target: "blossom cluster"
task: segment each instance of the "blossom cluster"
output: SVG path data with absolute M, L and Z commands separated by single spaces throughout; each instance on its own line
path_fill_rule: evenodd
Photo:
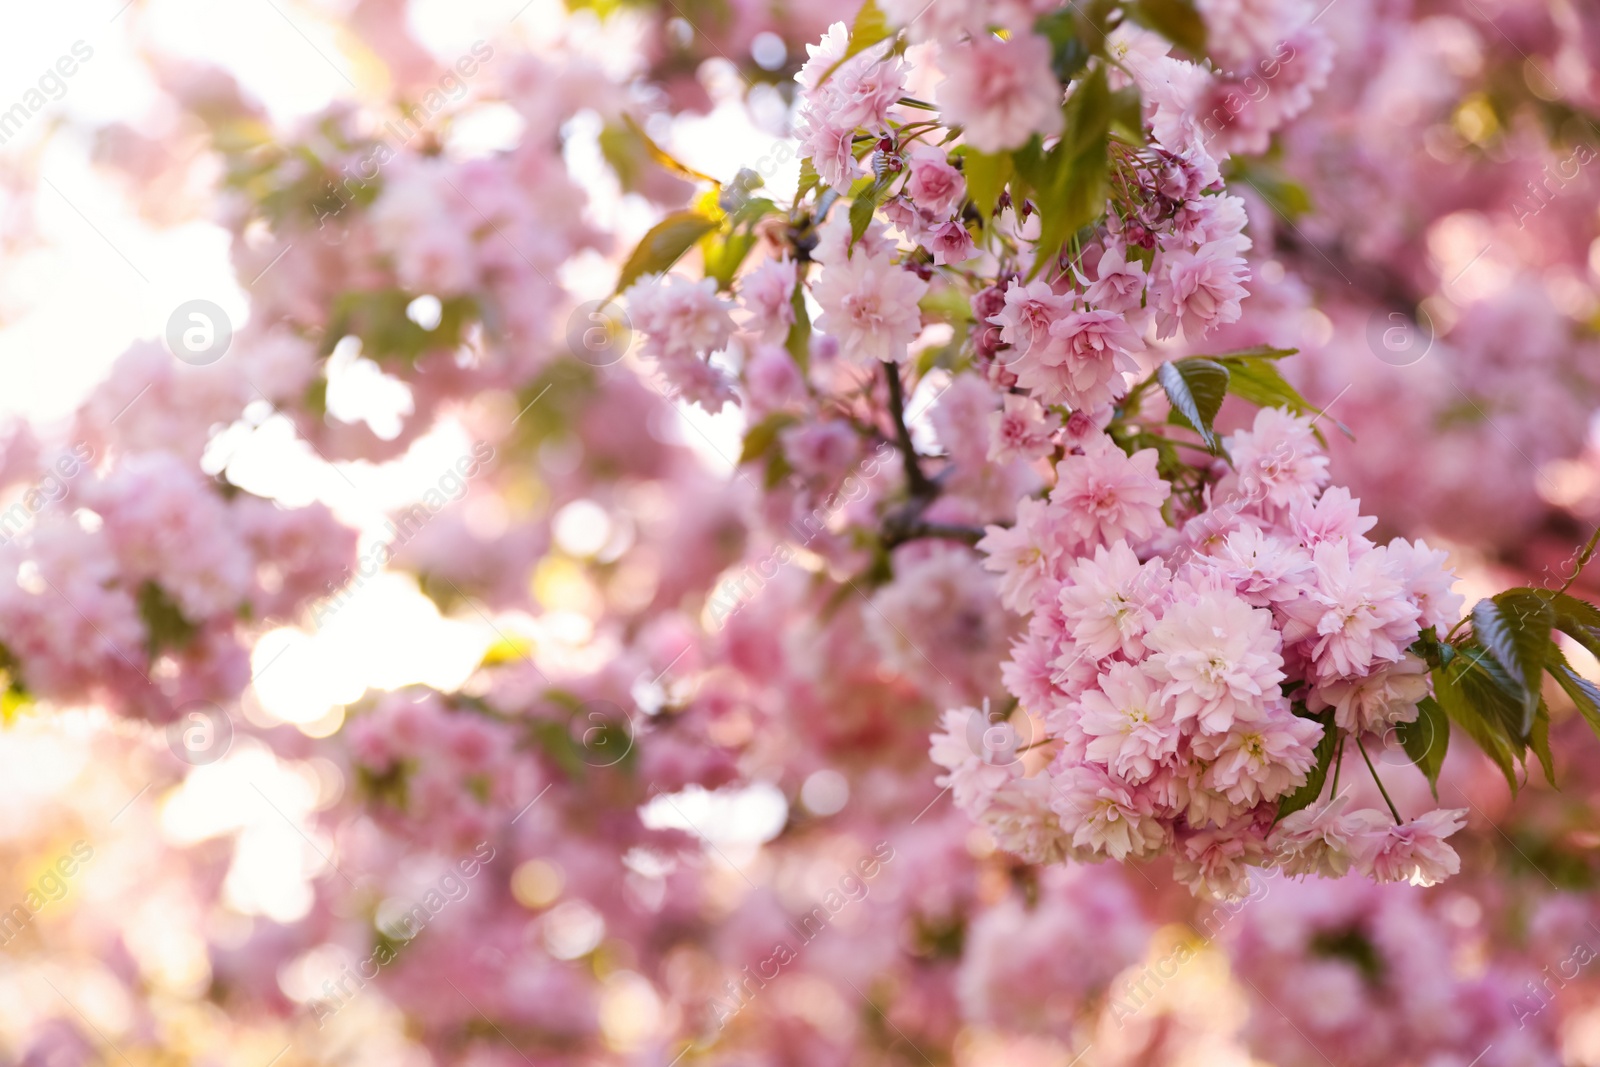
M 1142 859 L 1172 853 L 1178 877 L 1195 891 L 1231 898 L 1244 894 L 1251 865 L 1337 877 L 1353 866 L 1375 880 L 1431 884 L 1457 871 L 1459 858 L 1444 840 L 1463 824 L 1464 811 L 1436 810 L 1406 822 L 1374 808 L 1346 811 L 1345 796 L 1278 818 L 1280 803 L 1318 771 L 1319 745 L 1334 730 L 1354 748 L 1380 741 L 1396 724 L 1414 721 L 1429 687 L 1424 664 L 1409 649 L 1424 629 L 1452 625 L 1462 604 L 1444 553 L 1404 538 L 1377 545 L 1365 536 L 1374 524 L 1345 490 L 1332 486 L 1308 417 L 1263 408 L 1252 426 L 1227 439 L 1236 472 L 1218 484 L 1212 508 L 1166 521 L 1172 486 L 1157 475 L 1155 449 L 1127 453 L 1097 431 L 1061 460 L 1047 499 L 1023 501 L 1014 527 L 991 526 L 979 547 L 1002 582 L 1002 597 L 1029 622 L 1002 673 L 1017 710 L 996 719 L 971 706 L 948 711 L 931 750 L 957 803 L 985 823 L 1002 843 L 1036 862 Z

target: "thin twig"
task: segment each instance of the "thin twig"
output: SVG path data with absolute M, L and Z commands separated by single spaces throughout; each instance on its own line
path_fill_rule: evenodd
M 1357 746 L 1379 790 L 1398 826 L 1404 825 L 1404 821 L 1401 817 L 1395 805 L 1386 790 L 1359 738 L 1357 738 Z

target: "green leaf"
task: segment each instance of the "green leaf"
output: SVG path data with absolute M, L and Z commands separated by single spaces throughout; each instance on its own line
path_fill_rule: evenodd
M 1478 643 L 1489 650 L 1510 676 L 1521 704 L 1520 736 L 1525 738 L 1529 735 L 1539 700 L 1540 683 L 1551 643 L 1551 631 L 1555 622 L 1554 613 L 1547 601 L 1532 591 L 1511 591 L 1480 602 L 1472 609 L 1473 634 Z
M 1199 356 L 1159 364 L 1157 368 L 1157 377 L 1175 411 L 1185 419 L 1188 425 L 1199 433 L 1207 448 L 1214 452 L 1218 451 L 1219 443 L 1214 431 L 1213 422 L 1227 392 L 1230 376 L 1228 369 L 1219 363 Z
M 802 157 L 800 168 L 800 175 L 795 198 L 796 205 L 812 190 L 821 186 L 821 179 L 815 168 L 813 160 L 810 156 Z
M 1538 595 L 1544 597 L 1554 613 L 1555 627 L 1572 638 L 1593 655 L 1600 659 L 1600 609 L 1582 600 L 1565 593 L 1553 593 L 1538 590 Z
M 1403 749 L 1427 778 L 1435 800 L 1438 800 L 1437 781 L 1448 749 L 1449 737 L 1449 720 L 1437 701 L 1431 697 L 1424 697 L 1418 704 L 1418 717 L 1411 722 L 1398 724 L 1397 731 Z
M 712 177 L 687 166 L 660 147 L 645 131 L 632 115 L 624 113 L 623 120 L 628 130 L 640 140 L 650 158 L 677 176 L 692 182 L 706 182 L 716 185 L 720 184 Z
M 739 461 L 740 465 L 756 461 L 766 456 L 773 448 L 781 431 L 796 421 L 797 417 L 793 413 L 779 412 L 770 415 L 750 427 L 745 436 Z
M 752 227 L 744 232 L 734 232 L 723 235 L 715 233 L 706 235 L 700 242 L 707 277 L 717 281 L 719 290 L 727 291 L 731 287 L 734 274 L 758 239 Z M 753 203 L 771 205 L 771 200 L 762 199 Z
M 1081 79 L 1065 104 L 1063 135 L 1047 154 L 1034 156 L 1032 143 L 1015 154 L 1017 169 L 1031 188 L 1032 197 L 1040 215 L 1040 232 L 1030 279 L 1055 260 L 1066 239 L 1103 214 L 1107 195 L 1107 142 L 1111 113 L 1110 93 L 1104 66 L 1097 66 Z
M 615 173 L 623 190 L 628 192 L 637 191 L 647 152 L 642 142 L 630 129 L 623 125 L 607 124 L 601 130 L 597 140 L 602 156 Z
M 1206 357 L 1215 360 L 1253 360 L 1258 359 L 1275 360 L 1281 360 L 1298 354 L 1299 350 L 1295 348 L 1281 348 L 1263 344 L 1222 354 L 1210 355 Z
M 1549 740 L 1550 720 L 1548 709 L 1542 699 L 1539 703 L 1530 735 L 1530 747 L 1535 752 L 1547 781 L 1552 787 L 1556 786 L 1553 761 Z
M 890 37 L 894 32 L 888 24 L 886 17 L 874 0 L 866 0 L 856 15 L 849 34 L 849 42 L 844 55 L 829 68 L 818 81 L 818 87 L 825 83 L 844 62 L 868 48 Z
M 1083 19 L 1073 8 L 1062 8 L 1037 19 L 1034 25 L 1034 32 L 1049 41 L 1052 47 L 1051 67 L 1058 80 L 1064 84 L 1069 83 L 1088 63 L 1092 50 L 1079 30 Z
M 811 325 L 804 299 L 804 277 L 805 263 L 798 266 L 797 282 L 790 301 L 794 312 L 794 318 L 784 345 L 804 375 L 809 370 L 809 343 L 811 335 Z
M 137 609 L 146 630 L 146 651 L 153 662 L 163 651 L 184 649 L 198 633 L 198 627 L 184 616 L 181 610 L 162 587 L 152 580 L 145 580 L 138 589 L 136 597 Z
M 1013 172 L 1012 156 L 1008 153 L 989 154 L 968 150 L 963 155 L 963 171 L 969 196 L 981 219 L 987 221 L 995 210 L 999 196 Z
M 683 254 L 705 235 L 718 228 L 719 222 L 700 212 L 680 210 L 670 214 L 648 232 L 630 255 L 622 268 L 613 295 L 623 292 L 643 275 L 666 272 Z
M 1451 721 L 1461 726 L 1474 741 L 1500 768 L 1514 794 L 1519 788 L 1515 772 L 1515 762 L 1524 750 L 1523 742 L 1513 737 L 1505 715 L 1497 710 L 1497 705 L 1508 705 L 1515 709 L 1508 694 L 1492 681 L 1486 681 L 1474 667 L 1474 655 L 1488 656 L 1483 649 L 1472 649 L 1457 656 L 1447 665 L 1432 671 L 1436 700 Z
M 1325 412 L 1308 402 L 1277 368 L 1275 361 L 1296 351 L 1263 347 L 1246 353 L 1208 357 L 1220 363 L 1230 371 L 1229 392 L 1258 407 L 1267 408 L 1286 408 L 1297 415 L 1310 415 L 1320 418 Z M 1313 432 L 1325 447 L 1326 441 L 1319 428 L 1312 426 Z M 1341 423 L 1334 422 L 1349 436 L 1351 431 Z
M 1552 647 L 1552 656 L 1546 668 L 1574 704 L 1579 712 L 1595 733 L 1600 737 L 1600 688 L 1577 673 L 1557 648 Z
M 887 175 L 883 178 L 873 182 L 864 189 L 856 194 L 850 205 L 849 214 L 852 236 L 852 245 L 861 239 L 871 223 L 876 206 L 897 175 Z
M 1263 198 L 1271 209 L 1292 223 L 1310 212 L 1313 206 L 1309 193 L 1303 186 L 1283 175 L 1276 167 L 1244 157 L 1235 157 L 1226 169 L 1225 178 L 1230 182 L 1241 182 L 1247 184 Z
M 1206 26 L 1195 6 L 1188 0 L 1135 0 L 1127 6 L 1128 14 L 1136 21 L 1159 34 L 1196 58 L 1204 56 L 1206 43 Z
M 399 290 L 345 292 L 335 301 L 328 328 L 324 332 L 323 355 L 329 354 L 338 342 L 349 335 L 360 339 L 364 356 L 379 361 L 392 356 L 412 364 L 426 352 L 456 350 L 469 323 L 482 317 L 478 302 L 471 296 L 450 297 L 441 301 L 440 321 L 429 331 L 410 318 L 407 311 L 415 296 Z
M 1335 709 L 1329 708 L 1317 716 L 1301 716 L 1307 718 L 1314 718 L 1322 725 L 1323 733 L 1315 749 L 1316 764 L 1308 773 L 1306 782 L 1299 788 L 1281 798 L 1279 803 L 1275 822 L 1314 803 L 1322 792 L 1337 746 L 1340 732 L 1335 725 Z
M 1140 142 L 1144 141 L 1142 102 L 1137 86 L 1131 84 L 1111 93 L 1110 118 L 1111 127 L 1131 141 Z

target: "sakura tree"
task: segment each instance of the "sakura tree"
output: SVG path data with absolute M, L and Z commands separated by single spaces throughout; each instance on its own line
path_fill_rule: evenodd
M 0 664 L 7 681 L 0 756 L 19 786 L 4 848 L 14 883 L 0 972 L 16 999 L 0 1036 L 19 1063 L 183 1057 L 213 1062 L 618 1063 L 1593 1063 L 1594 853 L 1600 611 L 1584 600 L 1593 530 L 1591 214 L 1573 176 L 1520 188 L 1545 160 L 1577 160 L 1592 94 L 1586 17 L 1569 11 L 1260 2 L 926 3 L 540 6 L 452 52 L 420 5 L 366 0 L 328 17 L 385 73 L 330 106 L 288 118 L 224 69 L 148 54 L 151 111 L 94 131 L 92 158 L 150 221 L 208 224 L 226 238 L 248 318 L 186 302 L 165 337 L 134 343 L 66 419 L 11 423 L 0 451 Z M 160 37 L 154 2 L 121 16 Z

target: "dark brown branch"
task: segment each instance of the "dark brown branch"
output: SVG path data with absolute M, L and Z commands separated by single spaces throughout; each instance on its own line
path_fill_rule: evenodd
M 903 387 L 900 377 L 898 365 L 893 362 L 884 362 L 884 368 L 888 391 L 888 406 L 894 424 L 898 446 L 902 453 L 908 490 L 913 497 L 929 499 L 937 495 L 938 489 L 922 470 L 905 420 Z

